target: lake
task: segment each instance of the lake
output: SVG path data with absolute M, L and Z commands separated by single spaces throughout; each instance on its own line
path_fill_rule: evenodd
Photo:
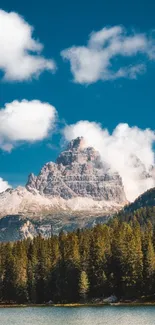
M 0 324 L 5 325 L 155 325 L 155 306 L 134 306 L 129 307 L 125 306 L 104 306 L 102 307 L 37 307 L 15 308 L 0 308 Z

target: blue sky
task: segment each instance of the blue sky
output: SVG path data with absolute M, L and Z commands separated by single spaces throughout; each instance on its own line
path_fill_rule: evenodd
M 132 64 L 146 64 L 146 71 L 137 75 L 135 80 L 127 77 L 110 80 L 97 80 L 92 83 L 76 83 L 72 81 L 74 77 L 70 70 L 70 61 L 64 61 L 60 53 L 65 49 L 75 46 L 86 46 L 89 36 L 92 31 L 98 31 L 107 26 L 124 26 L 127 32 L 131 32 L 134 28 L 137 34 L 143 34 L 150 35 L 155 28 L 154 11 L 155 13 L 155 1 L 133 1 L 127 2 L 118 0 L 108 1 L 99 0 L 93 1 L 46 1 L 35 1 L 28 2 L 1 0 L 1 9 L 7 12 L 15 12 L 23 17 L 28 24 L 34 27 L 33 37 L 41 42 L 45 46 L 41 54 L 47 59 L 52 59 L 56 62 L 57 68 L 54 74 L 49 71 L 43 71 L 38 77 L 20 81 L 14 80 L 3 80 L 4 69 L 1 70 L 0 97 L 0 107 L 4 108 L 5 104 L 13 102 L 15 100 L 21 101 L 25 98 L 28 102 L 36 99 L 42 102 L 47 102 L 55 107 L 59 116 L 58 125 L 52 135 L 34 143 L 28 141 L 16 142 L 11 152 L 2 149 L 0 153 L 0 176 L 6 180 L 13 186 L 25 183 L 30 172 L 38 173 L 43 164 L 56 158 L 61 149 L 61 132 L 65 124 L 74 124 L 81 120 L 87 120 L 96 122 L 102 124 L 103 128 L 107 128 L 111 133 L 119 123 L 128 123 L 130 127 L 136 126 L 142 129 L 150 128 L 154 131 L 155 105 L 155 94 L 154 90 L 155 80 L 155 61 L 150 59 L 146 59 L 146 55 L 141 53 L 137 57 L 130 58 Z M 115 64 L 116 69 L 125 64 L 128 58 L 121 57 Z

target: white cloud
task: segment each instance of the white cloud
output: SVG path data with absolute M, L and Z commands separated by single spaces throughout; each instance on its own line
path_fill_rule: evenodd
M 92 146 L 99 151 L 103 160 L 108 163 L 113 170 L 117 170 L 122 178 L 125 190 L 128 200 L 132 201 L 139 195 L 151 187 L 155 186 L 155 178 L 153 174 L 150 170 L 153 165 L 154 167 L 154 153 L 152 147 L 155 140 L 155 132 L 149 129 L 142 130 L 137 127 L 129 127 L 128 124 L 119 124 L 115 129 L 112 134 L 109 134 L 108 130 L 102 129 L 101 125 L 94 122 L 84 121 L 80 121 L 75 124 L 66 126 L 64 130 L 64 136 L 69 141 L 79 136 L 83 136 L 87 146 Z M 148 172 L 150 177 L 145 177 Z
M 146 69 L 146 63 L 148 59 L 155 60 L 155 40 L 150 35 L 150 38 L 147 34 L 137 33 L 132 31 L 132 33 L 128 33 L 126 29 L 122 26 L 115 26 L 113 27 L 106 27 L 97 32 L 92 32 L 90 35 L 87 46 L 73 46 L 62 51 L 61 54 L 63 58 L 70 61 L 71 69 L 75 82 L 83 84 L 90 84 L 100 80 L 106 81 L 107 80 L 113 80 L 119 78 L 126 78 L 135 79 L 140 74 L 144 73 Z M 124 65 L 121 57 L 130 59 L 130 65 Z M 140 59 L 145 63 L 139 63 L 136 59 Z M 139 58 L 137 54 L 141 55 Z
M 2 10 L 0 10 L 0 68 L 4 73 L 4 79 L 11 81 L 15 80 L 17 81 L 21 81 L 29 79 L 34 76 L 38 76 L 42 71 L 46 70 L 55 71 L 56 66 L 54 60 L 49 60 L 40 55 L 41 51 L 42 53 L 43 45 L 39 41 L 34 39 L 32 35 L 33 33 L 33 27 L 28 24 L 20 15 L 14 12 L 9 13 Z
M 8 183 L 9 182 L 5 181 L 0 177 L 0 193 L 4 191 L 8 188 L 12 188 L 11 187 Z
M 38 100 L 26 101 L 28 100 L 22 100 L 21 102 L 17 101 L 14 101 L 5 105 L 5 107 L 0 110 L 0 126 L 1 124 L 0 133 L 0 148 L 7 151 L 11 151 L 16 143 L 22 141 L 33 142 L 44 139 L 49 136 L 53 129 L 57 114 L 56 110 L 53 106 L 48 103 L 43 103 Z

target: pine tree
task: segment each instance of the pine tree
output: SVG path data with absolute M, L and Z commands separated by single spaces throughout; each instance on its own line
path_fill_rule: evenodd
M 144 267 L 143 273 L 144 283 L 144 290 L 145 294 L 151 294 L 154 292 L 155 278 L 155 254 L 153 244 L 153 228 L 151 223 L 149 222 L 146 227 L 143 238 L 143 251 L 144 261 L 143 259 Z
M 14 259 L 16 274 L 16 297 L 17 302 L 23 303 L 28 301 L 27 282 L 27 263 L 28 263 L 27 259 L 27 255 L 26 248 L 24 240 L 23 242 L 18 242 L 14 245 L 13 250 Z
M 5 250 L 5 254 L 6 254 L 5 258 L 5 262 L 4 269 L 5 267 L 3 282 L 3 298 L 5 302 L 15 302 L 17 297 L 16 296 L 16 287 L 17 271 L 16 267 L 15 260 L 12 254 L 12 248 L 10 243 L 6 245 Z
M 83 300 L 85 301 L 86 300 L 89 289 L 89 283 L 87 273 L 84 271 L 82 271 L 80 275 L 79 286 L 79 294 L 82 299 Z

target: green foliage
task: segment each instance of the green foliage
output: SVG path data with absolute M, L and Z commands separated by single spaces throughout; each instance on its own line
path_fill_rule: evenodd
M 135 214 L 124 222 L 124 216 L 118 218 L 114 218 L 108 225 L 98 225 L 91 229 L 79 230 L 66 234 L 61 232 L 59 236 L 53 236 L 49 239 L 45 239 L 39 236 L 31 240 L 29 239 L 12 243 L 0 243 L 0 302 L 35 303 L 42 303 L 50 301 L 57 303 L 77 302 L 81 300 L 106 297 L 113 294 L 122 299 L 128 299 L 137 298 L 143 295 L 155 295 L 155 228 L 145 215 L 142 209 L 142 216 L 140 210 Z
M 79 283 L 79 293 L 82 298 L 84 298 L 85 301 L 87 294 L 89 290 L 89 282 L 87 274 L 85 271 L 81 271 Z

